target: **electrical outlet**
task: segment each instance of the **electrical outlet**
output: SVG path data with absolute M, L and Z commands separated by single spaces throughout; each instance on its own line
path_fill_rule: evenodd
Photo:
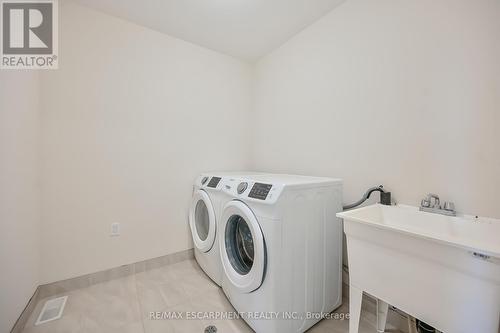
M 111 226 L 111 232 L 110 236 L 119 236 L 120 234 L 120 224 L 118 223 L 112 223 Z

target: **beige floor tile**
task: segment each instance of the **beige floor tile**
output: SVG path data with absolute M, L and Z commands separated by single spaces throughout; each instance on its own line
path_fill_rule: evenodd
M 103 303 L 112 303 L 116 301 L 116 299 L 123 299 L 136 298 L 136 283 L 135 276 L 133 275 L 127 277 L 118 279 L 96 284 L 86 288 L 87 292 L 91 294 L 98 302 Z
M 178 321 L 174 323 L 173 324 L 173 332 L 178 333 L 186 333 L 203 332 L 205 328 L 205 327 L 201 321 L 197 320 L 184 320 L 182 321 Z
M 200 273 L 205 276 L 205 274 L 202 270 L 198 264 L 195 259 L 192 259 L 181 262 L 168 266 L 167 265 L 169 272 L 175 280 L 184 280 L 185 277 L 193 274 L 200 275 Z
M 178 280 L 177 276 L 173 270 L 167 266 L 168 267 L 159 268 L 147 271 L 141 272 L 136 274 L 136 278 L 137 286 L 150 286 L 159 285 L 167 283 Z
M 143 325 L 142 321 L 137 321 L 137 322 L 125 324 L 120 326 L 114 327 L 107 325 L 102 325 L 102 323 L 90 322 L 84 322 L 84 331 L 87 333 L 143 333 L 144 331 Z
M 179 304 L 161 311 L 171 316 L 169 317 L 163 316 L 163 317 L 152 319 L 148 315 L 143 317 L 145 333 L 151 333 L 164 332 L 168 333 L 173 332 L 173 333 L 184 332 L 203 332 L 203 322 L 187 315 L 193 311 L 192 305 L 188 302 L 187 303 Z M 176 313 L 179 316 L 174 317 Z
M 255 332 L 241 319 L 233 319 L 231 320 L 227 319 L 225 320 L 222 319 L 218 320 L 210 320 L 204 321 L 204 327 L 209 327 L 207 326 L 212 325 L 217 328 L 217 333 L 250 333 Z
M 234 309 L 220 288 L 217 288 L 203 293 L 195 297 L 190 298 L 190 303 L 192 306 L 193 311 L 208 312 L 214 312 L 235 311 Z
M 145 285 L 137 287 L 137 293 L 140 305 L 143 313 L 148 313 L 152 311 L 162 311 L 168 308 L 188 301 L 188 297 L 181 285 L 177 282 L 173 282 L 169 284 L 146 286 Z
M 25 327 L 23 332 L 28 333 L 85 333 L 83 315 L 79 314 L 67 314 L 65 313 L 60 319 L 45 323 L 38 326 L 34 326 L 34 322 L 36 321 L 38 314 L 31 320 L 27 323 Z
M 215 284 L 210 278 L 203 273 L 195 272 L 197 273 L 187 273 L 182 280 L 179 281 L 179 282 L 189 298 L 197 298 L 202 295 L 214 290 L 218 290 L 220 287 Z
M 145 333 L 174 333 L 174 326 L 170 321 L 160 320 L 151 320 L 145 319 L 143 324 Z
M 108 304 L 101 304 L 96 307 L 88 309 L 84 311 L 84 327 L 102 327 L 111 331 L 127 325 L 131 325 L 137 322 L 141 321 L 141 317 L 139 305 L 137 300 L 129 299 L 124 299 Z
M 149 314 L 151 312 L 164 311 L 167 307 L 167 306 L 160 292 L 153 287 L 152 288 L 142 287 L 138 287 L 138 300 L 140 305 L 141 311 L 142 316 Z
M 167 307 L 172 307 L 185 302 L 188 300 L 188 295 L 182 286 L 179 282 L 173 282 L 173 283 L 161 285 L 158 289 Z
M 31 333 L 185 333 L 202 333 L 207 326 L 212 325 L 216 326 L 219 333 L 252 333 L 252 329 L 241 319 L 224 319 L 216 316 L 212 313 L 224 313 L 235 311 L 220 288 L 207 277 L 194 260 L 188 260 L 175 264 L 143 272 L 126 277 L 97 284 L 67 293 L 68 299 L 62 319 L 35 327 L 34 323 L 46 299 L 41 300 L 28 320 L 24 333 Z M 317 333 L 347 333 L 349 324 L 347 319 L 325 319 L 313 326 L 308 332 Z M 360 324 L 360 333 L 375 333 L 375 316 L 373 312 L 373 304 L 365 304 Z M 183 319 L 150 319 L 150 312 L 180 313 Z M 344 300 L 343 305 L 334 312 L 340 314 L 348 314 L 348 301 Z M 394 329 L 387 332 L 400 332 Z
M 68 297 L 64 312 L 67 313 L 84 313 L 90 309 L 99 306 L 104 302 L 93 292 L 88 288 L 84 289 L 76 290 L 66 294 Z

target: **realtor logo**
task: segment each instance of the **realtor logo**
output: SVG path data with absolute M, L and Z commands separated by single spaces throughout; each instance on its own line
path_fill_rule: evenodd
M 0 0 L 1 8 L 2 29 L 1 34 L 2 55 L 1 69 L 56 69 L 58 64 L 57 57 L 57 0 L 26 1 L 12 0 Z

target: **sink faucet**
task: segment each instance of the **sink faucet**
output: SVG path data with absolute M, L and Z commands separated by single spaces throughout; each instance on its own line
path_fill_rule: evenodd
M 420 211 L 440 214 L 450 216 L 456 216 L 456 213 L 454 203 L 446 201 L 442 208 L 440 204 L 440 200 L 439 196 L 435 194 L 429 193 L 426 198 L 421 201 Z
M 422 200 L 421 205 L 423 207 L 432 208 L 436 207 L 440 207 L 440 200 L 439 196 L 435 194 L 429 193 L 426 198 Z

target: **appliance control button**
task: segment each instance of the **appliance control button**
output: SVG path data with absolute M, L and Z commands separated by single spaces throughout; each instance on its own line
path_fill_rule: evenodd
M 247 188 L 248 187 L 248 183 L 246 182 L 242 182 L 238 185 L 237 190 L 238 194 L 242 194 Z
M 203 185 L 207 182 L 209 178 L 205 176 L 205 177 L 202 178 L 201 183 Z

